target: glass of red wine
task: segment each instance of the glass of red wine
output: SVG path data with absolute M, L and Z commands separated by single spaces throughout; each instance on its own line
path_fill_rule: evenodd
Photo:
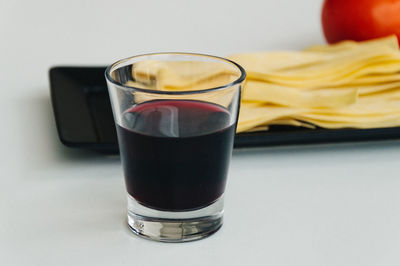
M 168 242 L 180 242 L 201 239 L 215 232 L 221 227 L 223 219 L 223 199 L 239 111 L 241 85 L 246 75 L 243 68 L 230 60 L 209 55 L 182 53 L 158 53 L 131 57 L 117 62 L 108 67 L 105 73 L 115 120 L 128 200 L 128 226 L 137 234 L 149 239 Z

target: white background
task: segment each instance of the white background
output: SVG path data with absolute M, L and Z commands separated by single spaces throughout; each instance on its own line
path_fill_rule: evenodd
M 0 0 L 0 119 L 1 158 L 0 195 L 0 265 L 276 265 L 319 265 L 383 266 L 400 264 L 400 141 L 394 141 L 236 150 L 233 155 L 226 195 L 225 224 L 215 235 L 200 241 L 182 244 L 167 244 L 153 242 L 136 237 L 125 226 L 125 197 L 122 171 L 118 157 L 109 157 L 63 147 L 58 141 L 49 97 L 48 68 L 55 65 L 107 65 L 123 57 L 147 52 L 170 51 L 182 51 L 206 53 L 224 56 L 238 51 L 300 49 L 312 44 L 324 42 L 320 27 L 321 0 L 309 0 L 177 1 L 116 0 L 112 1 Z

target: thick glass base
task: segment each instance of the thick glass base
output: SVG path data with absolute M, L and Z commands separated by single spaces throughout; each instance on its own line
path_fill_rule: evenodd
M 172 212 L 155 210 L 142 205 L 129 195 L 128 196 L 128 212 L 127 217 L 129 226 L 135 234 L 148 239 L 165 242 L 183 242 L 196 240 L 204 238 L 214 233 L 222 226 L 223 220 L 223 196 L 222 196 L 212 204 L 201 209 L 183 212 Z

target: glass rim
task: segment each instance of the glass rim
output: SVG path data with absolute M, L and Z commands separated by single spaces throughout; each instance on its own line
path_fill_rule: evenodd
M 231 60 L 222 57 L 205 54 L 198 53 L 176 52 L 161 52 L 157 53 L 149 53 L 133 56 L 119 60 L 108 66 L 105 71 L 105 76 L 107 80 L 113 84 L 125 90 L 132 91 L 137 91 L 147 93 L 159 94 L 176 95 L 184 95 L 204 93 L 213 91 L 222 90 L 226 88 L 232 87 L 243 82 L 246 77 L 246 72 L 242 66 Z M 186 55 L 196 57 L 205 57 L 227 62 L 237 68 L 240 72 L 240 76 L 233 81 L 227 84 L 215 87 L 205 89 L 197 90 L 170 91 L 165 91 L 149 89 L 139 88 L 134 86 L 130 86 L 124 85 L 112 78 L 110 74 L 113 67 L 117 66 L 124 62 L 137 58 L 151 56 L 156 56 L 158 55 Z

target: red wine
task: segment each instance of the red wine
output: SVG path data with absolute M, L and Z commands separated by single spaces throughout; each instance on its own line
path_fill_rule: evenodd
M 217 200 L 224 192 L 229 163 L 233 144 L 235 129 L 235 124 L 232 124 L 230 114 L 222 107 L 213 104 L 197 101 L 169 100 L 153 101 L 138 105 L 124 112 L 122 119 L 122 125 L 117 125 L 117 130 L 122 161 L 124 169 L 126 185 L 128 193 L 139 202 L 144 205 L 155 209 L 169 211 L 181 211 L 197 209 L 211 204 Z

